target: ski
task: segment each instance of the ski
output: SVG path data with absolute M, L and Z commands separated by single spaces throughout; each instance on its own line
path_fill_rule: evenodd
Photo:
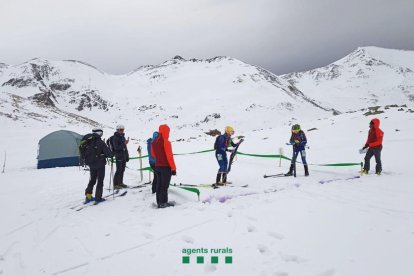
M 118 197 L 122 197 L 126 195 L 127 193 L 127 191 L 125 191 L 121 193 L 114 193 L 110 195 L 108 195 L 105 197 L 102 198 L 109 198 L 110 196 L 114 196 L 114 198 Z M 76 209 L 76 211 L 80 211 L 84 209 L 89 206 L 99 205 L 107 201 L 103 201 L 103 202 L 96 203 L 96 202 L 93 204 L 87 204 L 80 207 Z
M 283 173 L 279 173 L 281 174 L 269 175 L 265 175 L 262 177 L 266 178 L 270 178 L 285 177 L 289 177 L 294 175 L 286 175 Z
M 231 167 L 238 150 L 238 149 L 240 145 L 244 140 L 245 139 L 241 139 L 234 149 L 230 156 L 228 166 L 227 174 L 231 171 Z
M 133 189 L 145 187 L 147 185 L 152 184 L 152 182 L 146 182 L 144 183 L 139 185 L 133 186 L 129 186 L 128 189 Z
M 319 183 L 322 184 L 330 183 L 332 182 L 344 180 L 349 180 L 358 179 L 362 177 L 358 175 L 359 176 L 355 176 L 344 178 L 339 178 L 324 180 L 320 180 Z
M 177 186 L 187 187 L 204 188 L 213 188 L 212 184 L 191 184 L 181 183 L 177 184 L 175 183 L 170 185 Z
M 85 205 L 89 205 L 89 204 L 94 202 L 95 201 L 91 201 L 87 203 L 83 202 L 80 204 L 78 204 L 74 206 L 70 207 L 70 209 L 75 209 L 81 206 Z M 118 194 L 120 190 L 116 190 L 112 193 L 108 194 L 102 197 L 106 199 L 107 198 L 113 195 L 114 195 Z
M 247 184 L 240 186 L 235 186 L 231 184 L 223 185 L 216 185 L 214 182 L 213 186 L 215 190 L 216 189 L 223 187 L 227 187 L 236 188 L 234 187 L 247 188 L 248 186 L 248 184 Z
M 244 187 L 242 188 L 248 187 L 248 184 L 240 186 L 235 186 L 231 183 L 224 184 L 220 185 L 215 184 L 217 183 L 207 184 L 187 184 L 183 183 L 175 184 L 176 183 L 170 185 L 177 186 L 187 187 L 202 188 L 209 188 L 216 189 L 222 187 Z

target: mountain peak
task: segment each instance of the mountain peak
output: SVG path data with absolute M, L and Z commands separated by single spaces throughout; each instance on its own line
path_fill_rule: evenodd
M 177 55 L 172 59 L 176 60 L 185 61 L 185 59 L 178 55 Z
M 373 46 L 366 46 L 364 47 L 359 47 L 345 58 L 370 58 L 375 59 L 396 67 L 404 67 L 409 69 L 414 70 L 414 51 L 399 50 L 395 49 L 384 48 Z

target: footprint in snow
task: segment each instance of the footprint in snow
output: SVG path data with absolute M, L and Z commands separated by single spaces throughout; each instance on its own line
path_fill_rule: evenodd
M 153 235 L 147 232 L 142 232 L 142 235 L 147 239 L 152 239 L 155 237 Z
M 293 262 L 299 264 L 306 262 L 306 259 L 303 258 L 295 255 L 291 255 L 282 253 L 280 253 L 280 256 L 283 261 L 288 262 Z
M 247 228 L 247 230 L 249 233 L 257 231 L 256 230 L 256 229 L 253 225 L 249 225 Z
M 257 247 L 260 253 L 264 255 L 269 255 L 271 253 L 266 245 L 260 244 L 261 245 L 257 245 L 259 246 Z
M 233 213 L 232 212 L 228 212 L 227 215 L 227 217 L 233 217 Z M 413 234 L 414 234 L 414 233 L 413 232 Z
M 281 234 L 274 232 L 269 232 L 268 234 L 269 236 L 279 240 L 282 240 L 286 238 Z
M 187 243 L 192 244 L 194 243 L 194 239 L 192 237 L 188 236 L 182 236 L 182 240 Z
M 208 273 L 212 273 L 216 271 L 217 269 L 218 268 L 214 265 L 208 264 L 206 264 L 204 270 Z
M 335 269 L 331 269 L 327 270 L 323 272 L 317 274 L 314 276 L 332 276 L 336 273 Z
M 285 272 L 275 272 L 275 273 L 271 275 L 273 276 L 289 276 L 289 273 Z

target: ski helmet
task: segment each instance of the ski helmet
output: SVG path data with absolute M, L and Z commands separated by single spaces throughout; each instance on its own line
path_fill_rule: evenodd
M 233 135 L 234 133 L 234 129 L 230 126 L 226 126 L 225 128 L 225 132 L 226 134 Z
M 120 124 L 116 126 L 116 130 L 124 130 L 125 129 L 124 125 Z
M 99 128 L 94 128 L 92 131 L 92 133 L 95 133 L 98 134 L 101 138 L 103 134 L 103 130 Z
M 295 130 L 296 131 L 300 131 L 301 129 L 300 125 L 298 124 L 296 124 L 292 126 L 292 131 Z

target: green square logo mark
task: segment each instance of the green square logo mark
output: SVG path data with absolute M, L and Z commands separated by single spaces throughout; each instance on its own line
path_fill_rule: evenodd
M 197 264 L 203 264 L 204 262 L 204 257 L 202 256 L 197 256 L 197 260 L 196 258 L 197 262 Z
M 188 256 L 183 256 L 182 259 L 182 263 L 185 264 L 189 264 L 190 262 L 190 257 Z
M 232 264 L 232 256 L 225 256 L 225 263 L 228 264 Z
M 218 264 L 218 256 L 211 256 L 211 263 L 214 264 Z

